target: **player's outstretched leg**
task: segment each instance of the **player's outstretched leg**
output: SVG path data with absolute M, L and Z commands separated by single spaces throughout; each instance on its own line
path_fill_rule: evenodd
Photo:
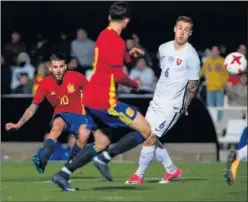
M 85 165 L 91 161 L 94 156 L 95 156 L 103 150 L 108 146 L 110 141 L 109 140 L 100 130 L 98 130 L 94 132 L 95 139 L 95 143 L 88 144 L 84 149 L 81 149 L 79 153 L 73 158 L 71 162 L 67 162 L 63 168 L 52 177 L 52 182 L 54 183 L 65 191 L 76 191 L 73 189 L 71 189 L 69 182 L 70 175 L 77 169 L 84 166 Z
M 182 171 L 178 168 L 175 165 L 172 161 L 168 153 L 168 152 L 165 147 L 161 146 L 159 146 L 156 148 L 155 155 L 156 159 L 160 162 L 161 162 L 164 167 L 166 171 L 163 178 L 162 179 L 159 183 L 164 184 L 170 182 L 170 180 L 174 179 L 179 178 L 182 176 Z
M 169 181 L 170 180 L 181 177 L 182 173 L 182 171 L 175 166 L 172 161 L 167 151 L 162 144 L 158 141 L 157 142 L 157 143 L 155 151 L 155 156 L 157 160 L 161 162 L 164 167 L 165 167 L 166 171 L 163 178 L 162 179 L 159 183 L 168 183 Z M 128 184 L 142 184 L 144 181 L 144 176 L 154 156 L 153 157 L 153 153 L 150 152 L 151 148 L 153 152 L 153 147 L 148 147 L 143 145 L 140 156 L 139 162 L 139 166 L 137 170 L 125 183 Z
M 52 128 L 49 134 L 44 142 L 43 148 L 35 155 L 33 156 L 32 160 L 35 166 L 38 173 L 44 173 L 47 163 L 53 152 L 55 151 L 57 138 L 60 136 L 63 131 L 65 127 L 65 123 L 62 118 L 58 117 L 54 119 L 52 126 Z
M 228 156 L 227 164 L 227 168 L 225 173 L 225 177 L 228 184 L 231 185 L 236 179 L 237 173 L 240 163 L 242 160 L 247 158 L 247 150 L 248 132 L 248 128 L 246 127 L 243 132 L 242 134 L 239 142 L 237 151 L 231 151 Z
M 131 123 L 130 127 L 140 132 L 133 132 L 129 133 L 122 138 L 119 142 L 112 147 L 108 149 L 109 150 L 103 152 L 93 159 L 94 164 L 105 178 L 110 181 L 112 181 L 112 177 L 109 171 L 107 163 L 108 164 L 111 160 L 112 158 L 133 148 L 134 148 L 140 144 L 145 141 L 145 143 L 153 148 L 155 148 L 151 152 L 154 156 L 155 149 L 156 137 L 152 135 L 150 127 L 148 123 L 144 118 L 138 111 L 137 115 L 133 122 Z

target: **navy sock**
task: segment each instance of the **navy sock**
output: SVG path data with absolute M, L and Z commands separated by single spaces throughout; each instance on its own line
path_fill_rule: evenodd
M 54 151 L 55 151 L 56 147 L 56 142 L 52 139 L 46 139 L 44 142 L 43 148 L 40 151 L 38 155 L 39 155 L 39 157 L 41 160 L 43 164 L 47 164 L 47 162 L 51 156 Z
M 69 162 L 79 153 L 81 149 L 84 149 L 80 147 L 79 147 L 77 143 L 75 143 L 73 147 L 69 158 L 67 162 Z
M 140 144 L 144 141 L 144 139 L 139 132 L 135 131 L 131 132 L 130 132 L 120 139 L 119 142 L 112 147 L 111 147 L 107 150 L 107 154 L 104 152 L 98 155 L 98 159 L 106 163 L 107 163 L 111 160 L 109 159 L 112 158 L 118 155 L 130 150 L 134 148 Z M 107 158 L 106 155 L 110 157 L 111 158 Z
M 90 143 L 92 144 L 88 144 L 86 148 L 80 150 L 80 152 L 76 155 L 74 159 L 66 165 L 65 166 L 69 171 L 74 172 L 76 169 L 81 167 L 85 165 L 90 162 L 93 157 L 97 155 L 100 151 L 98 149 L 95 145 L 96 144 Z

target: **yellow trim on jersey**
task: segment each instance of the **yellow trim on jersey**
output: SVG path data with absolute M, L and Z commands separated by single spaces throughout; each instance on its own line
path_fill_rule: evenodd
M 82 111 L 82 115 L 85 115 L 86 114 L 85 109 L 83 103 L 82 105 L 81 103 Z M 81 102 L 82 103 L 83 95 L 83 91 L 81 90 L 80 89 Z
M 122 112 L 119 112 L 114 109 L 114 108 L 110 108 L 107 110 L 109 114 L 116 117 L 121 120 L 121 121 L 127 125 L 131 125 L 133 121 L 133 120 L 128 117 L 127 115 Z
M 110 77 L 110 81 L 109 96 L 109 102 L 110 108 L 114 108 L 116 105 L 116 90 L 115 85 L 114 76 L 112 73 Z

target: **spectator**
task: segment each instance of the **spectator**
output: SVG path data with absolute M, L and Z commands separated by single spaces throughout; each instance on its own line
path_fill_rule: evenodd
M 11 42 L 5 45 L 4 50 L 5 61 L 7 66 L 12 65 L 16 65 L 16 58 L 19 53 L 24 52 L 26 51 L 26 47 L 24 43 L 21 40 L 21 36 L 19 32 L 15 31 L 11 33 Z
M 137 60 L 136 67 L 131 70 L 130 74 L 130 78 L 135 80 L 139 82 L 140 84 L 140 88 L 142 91 L 149 92 L 149 93 L 154 92 L 154 83 L 156 79 L 155 75 L 153 71 L 150 67 L 148 67 L 144 58 L 140 58 Z
M 43 61 L 48 58 L 51 54 L 50 49 L 50 47 L 48 43 L 48 40 L 44 38 L 41 34 L 38 34 L 37 37 L 37 42 L 35 46 L 33 47 L 31 52 L 32 64 L 34 64 L 35 67 L 37 67 L 39 62 L 42 61 Z
M 3 55 L 1 55 L 1 85 L 2 83 L 1 88 L 1 94 L 8 94 L 12 91 L 10 89 L 11 77 L 11 71 L 10 67 L 5 64 L 5 61 Z
M 50 160 L 55 160 L 53 161 L 60 160 L 61 160 L 64 150 L 62 146 L 59 142 L 56 142 L 55 150 L 49 159 Z M 47 133 L 46 135 L 45 133 L 44 139 L 46 139 L 49 133 Z M 40 153 L 42 148 L 39 148 L 38 150 L 38 154 Z
M 217 106 L 223 106 L 224 104 L 224 90 L 228 77 L 228 73 L 225 67 L 224 66 L 224 58 L 221 57 L 219 48 L 217 46 L 213 46 L 211 52 L 211 57 L 206 60 L 201 70 L 200 75 L 205 77 L 207 89 L 207 105 L 212 107 Z M 218 120 L 221 120 L 222 113 L 219 113 L 218 118 Z
M 37 73 L 34 80 L 33 84 L 33 88 L 32 90 L 33 96 L 36 92 L 39 84 L 41 82 L 48 73 L 48 67 L 46 63 L 44 62 L 40 62 L 37 69 Z
M 70 70 L 77 70 L 77 71 L 81 69 L 79 67 L 78 69 L 79 63 L 79 62 L 77 58 L 75 57 L 71 57 L 68 63 L 68 65 L 67 69 Z
M 72 57 L 76 57 L 78 59 L 83 72 L 84 72 L 88 69 L 92 69 L 92 65 L 94 56 L 94 48 L 95 42 L 89 39 L 85 30 L 81 29 L 80 28 L 77 32 L 77 39 L 73 40 L 71 44 L 71 55 Z
M 220 56 L 224 58 L 227 56 L 227 50 L 226 46 L 225 46 L 221 44 L 220 47 Z
M 61 160 L 63 160 L 67 161 L 69 159 L 72 149 L 76 142 L 76 139 L 74 135 L 72 134 L 70 134 L 68 138 L 68 147 L 65 148 L 63 154 L 61 158 Z
M 22 73 L 19 78 L 20 82 L 20 83 L 13 91 L 13 93 L 18 94 L 31 94 L 32 92 L 32 84 L 30 80 L 29 79 L 28 75 L 24 73 Z
M 242 73 L 244 74 L 241 74 L 240 80 L 238 84 L 237 85 L 233 87 L 230 82 L 229 84 L 228 82 L 226 90 L 228 98 L 228 102 L 230 106 L 247 106 L 247 73 Z
M 11 89 L 13 90 L 18 86 L 20 85 L 20 81 L 19 79 L 21 74 L 25 74 L 25 72 L 28 76 L 29 80 L 33 80 L 34 78 L 35 69 L 30 63 L 30 59 L 27 53 L 26 53 L 23 52 L 18 55 L 17 60 L 18 66 L 12 67 L 12 74 L 11 85 Z
M 152 67 L 153 65 L 153 63 L 150 55 L 144 47 L 140 45 L 140 40 L 137 34 L 132 34 L 133 39 L 135 44 L 135 47 L 139 48 L 143 50 L 145 54 L 145 56 L 144 56 L 147 63 L 149 67 Z
M 244 44 L 240 44 L 240 45 L 237 51 L 238 52 L 242 54 L 246 57 L 247 55 L 246 56 L 247 52 L 247 48 Z
M 209 49 L 205 49 L 204 54 L 204 56 L 203 56 L 201 61 L 203 62 L 201 63 L 205 63 L 206 60 L 211 57 L 211 50 Z
M 64 32 L 61 32 L 60 35 L 60 40 L 55 46 L 54 44 L 53 51 L 56 52 L 61 52 L 67 55 L 67 58 L 70 54 L 70 43 L 68 39 L 68 35 Z

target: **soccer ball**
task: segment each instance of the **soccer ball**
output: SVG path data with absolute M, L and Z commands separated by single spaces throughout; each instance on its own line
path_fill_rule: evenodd
M 227 70 L 230 74 L 235 75 L 236 75 L 243 72 L 247 69 L 247 61 L 244 55 L 240 53 L 236 52 L 232 53 L 230 53 L 225 59 L 224 63 Z

